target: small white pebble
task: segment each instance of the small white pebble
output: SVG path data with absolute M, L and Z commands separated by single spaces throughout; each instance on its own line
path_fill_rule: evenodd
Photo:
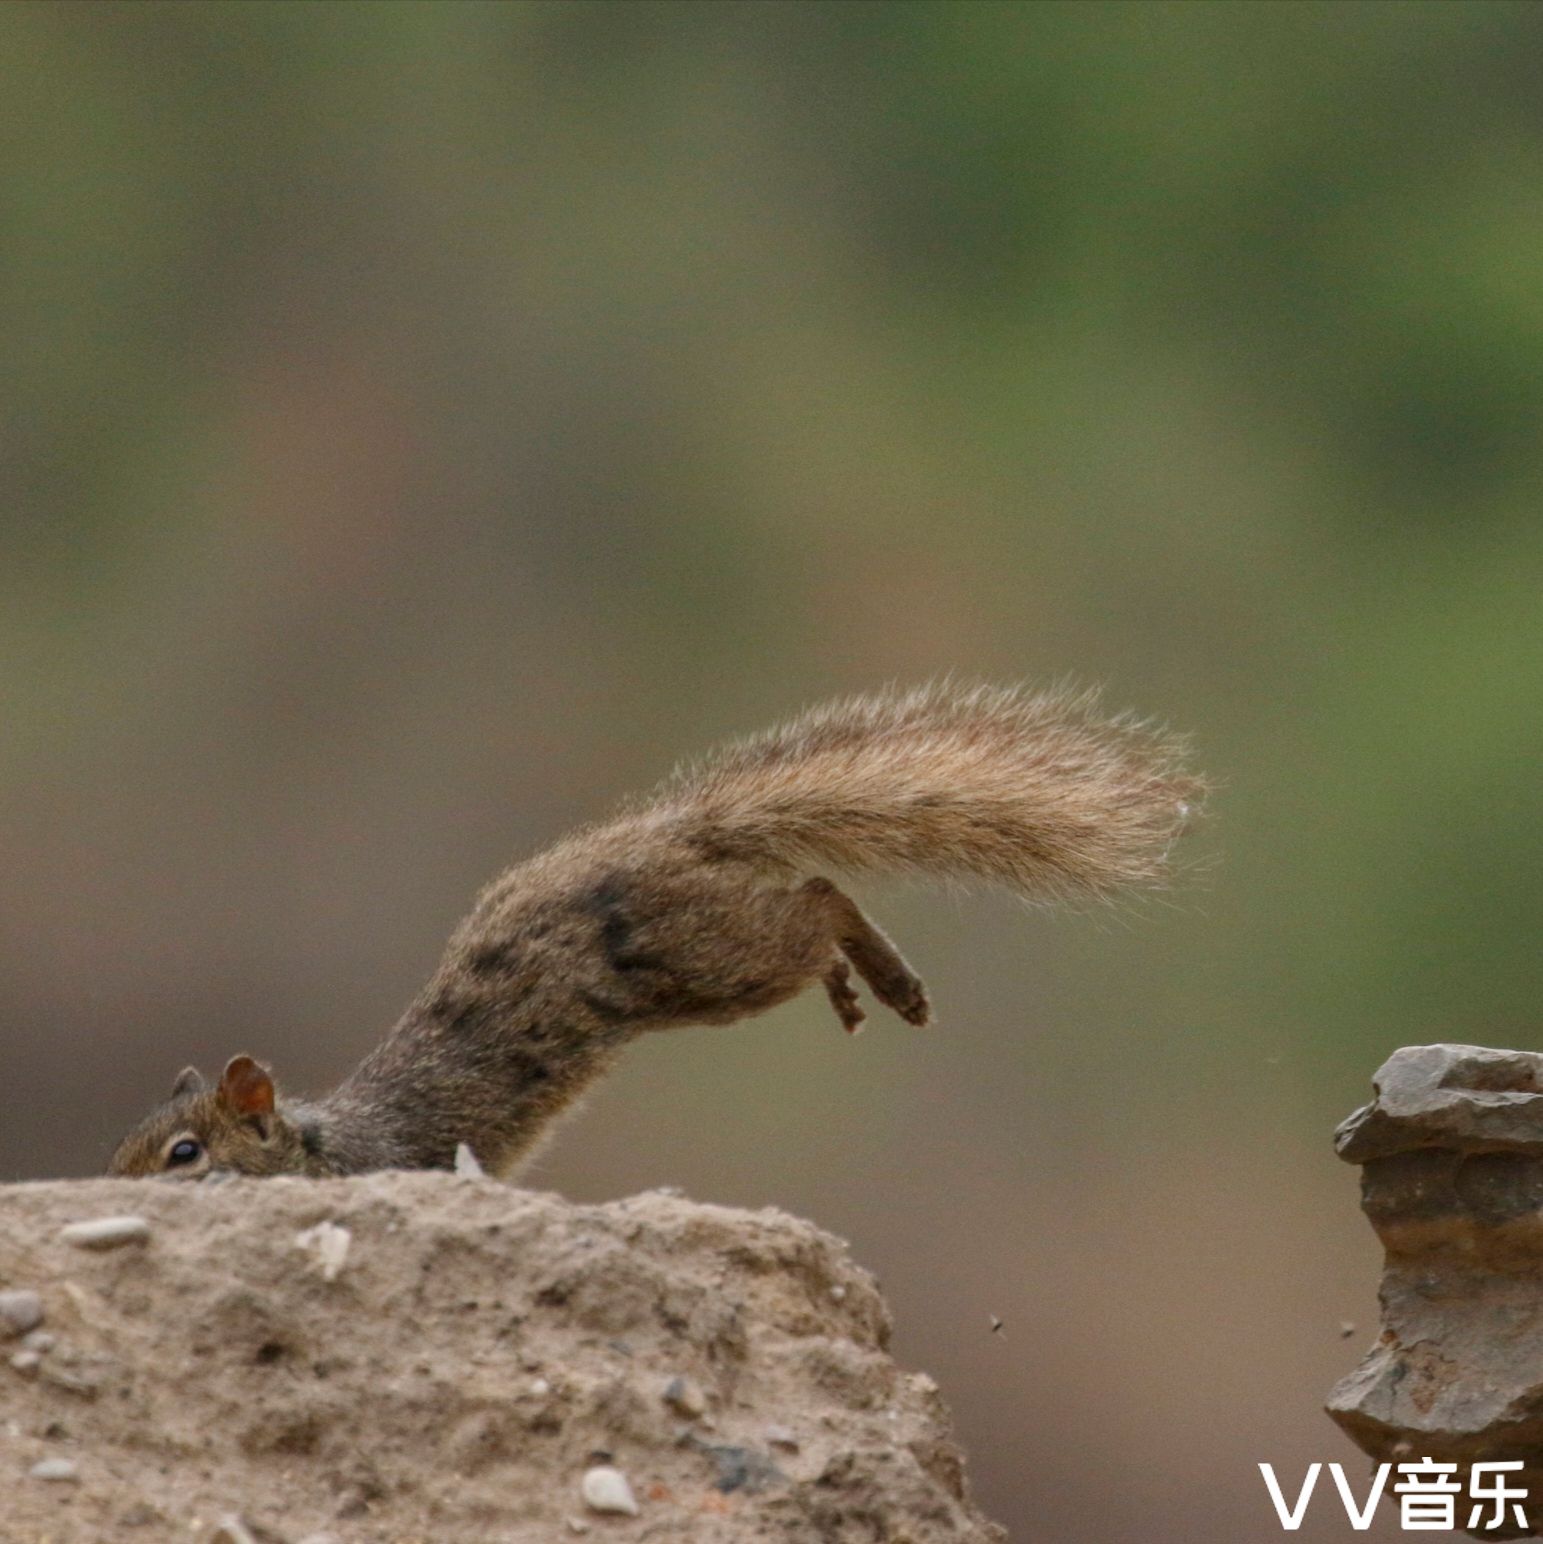
M 37 1293 L 24 1290 L 0 1291 L 0 1340 L 24 1335 L 33 1330 L 41 1323 L 44 1315 L 41 1299 Z
M 72 1460 L 61 1458 L 51 1458 L 39 1461 L 32 1466 L 29 1472 L 32 1478 L 46 1482 L 65 1483 L 78 1483 L 79 1475 L 78 1467 Z
M 692 1378 L 677 1375 L 669 1380 L 662 1391 L 661 1399 L 679 1414 L 692 1421 L 700 1417 L 707 1411 L 707 1399 L 702 1389 Z
M 36 1350 L 24 1349 L 12 1355 L 10 1359 L 10 1366 L 20 1375 L 30 1377 L 36 1374 L 42 1362 L 42 1354 Z
M 465 1141 L 457 1144 L 454 1159 L 454 1171 L 457 1176 L 475 1178 L 486 1178 L 486 1172 L 470 1146 Z
M 346 1263 L 351 1243 L 351 1231 L 330 1221 L 324 1221 L 297 1234 L 295 1238 L 296 1246 L 308 1253 L 325 1282 L 335 1281 Z
M 22 1344 L 24 1349 L 41 1353 L 46 1353 L 54 1349 L 57 1342 L 55 1336 L 47 1331 L 39 1330 L 33 1330 L 23 1337 Z
M 588 1522 L 580 1518 L 570 1516 L 565 1520 L 569 1532 L 575 1535 L 585 1535 L 591 1530 Z
M 621 1471 L 609 1465 L 599 1465 L 586 1470 L 581 1483 L 581 1494 L 586 1504 L 595 1512 L 639 1516 L 640 1509 L 627 1479 Z
M 257 1544 L 256 1539 L 238 1515 L 230 1514 L 218 1519 L 214 1529 L 208 1539 L 207 1544 Z
M 148 1241 L 151 1235 L 150 1223 L 137 1215 L 99 1218 L 67 1225 L 60 1230 L 59 1237 L 65 1242 L 78 1248 L 105 1251 L 133 1244 L 142 1244 Z
M 546 1378 L 537 1377 L 530 1382 L 529 1389 L 530 1394 L 536 1397 L 544 1397 L 550 1393 L 552 1386 Z
M 796 1434 L 788 1427 L 781 1425 L 769 1425 L 764 1430 L 764 1438 L 769 1446 L 781 1447 L 793 1451 L 798 1451 L 800 1444 Z
M 847 1288 L 841 1284 L 836 1284 L 831 1287 L 829 1293 L 830 1297 L 834 1302 L 839 1303 L 843 1302 L 847 1295 Z

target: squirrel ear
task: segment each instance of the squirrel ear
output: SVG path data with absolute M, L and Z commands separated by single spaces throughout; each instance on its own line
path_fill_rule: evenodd
M 220 1103 L 238 1115 L 265 1115 L 273 1112 L 275 1099 L 273 1082 L 268 1072 L 251 1057 L 243 1055 L 230 1059 L 224 1070 L 216 1093 Z
M 190 1095 L 207 1092 L 207 1083 L 197 1068 L 188 1065 L 177 1076 L 171 1090 L 171 1098 L 175 1099 Z

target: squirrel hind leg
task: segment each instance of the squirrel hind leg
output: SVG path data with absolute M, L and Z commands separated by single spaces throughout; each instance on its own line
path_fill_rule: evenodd
M 829 920 L 835 943 L 846 959 L 838 959 L 825 976 L 825 985 L 839 1018 L 849 1031 L 854 1031 L 863 1021 L 850 985 L 849 961 L 879 1001 L 910 1023 L 921 1026 L 931 1022 L 931 1007 L 925 985 L 889 938 L 831 881 L 820 876 L 804 882 L 799 891 L 808 901 L 823 908 Z M 854 1009 L 858 1016 L 854 1022 L 849 1016 Z

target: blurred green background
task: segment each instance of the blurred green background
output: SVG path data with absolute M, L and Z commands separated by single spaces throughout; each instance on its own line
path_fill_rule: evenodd
M 926 1036 L 886 1021 L 849 1043 L 814 997 L 734 1031 L 694 1031 L 639 1046 L 531 1177 L 585 1199 L 672 1182 L 707 1200 L 788 1206 L 849 1237 L 891 1294 L 901 1357 L 943 1382 L 985 1507 L 1027 1541 L 1234 1541 L 1278 1532 L 1255 1464 L 1357 1459 L 1317 1407 L 1369 1338 L 1378 1254 L 1328 1137 L 1393 1046 L 1441 1038 L 1533 1045 L 1543 840 L 1543 7 L 1531 3 L 1306 3 L 256 3 L 9 5 L 0 10 L 0 852 L 0 1176 L 90 1173 L 181 1064 L 259 1051 L 299 1088 L 337 1078 L 395 1018 L 475 889 L 497 869 L 711 744 L 830 693 L 936 676 L 1106 682 L 1110 699 L 1189 730 L 1221 789 L 1188 880 L 1162 901 L 1084 917 L 872 886 L 863 896 L 928 977 L 944 1028 Z M 1351 1538 L 1324 1500 L 1299 1538 Z

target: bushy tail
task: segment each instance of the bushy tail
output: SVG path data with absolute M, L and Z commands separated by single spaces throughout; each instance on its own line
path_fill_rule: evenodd
M 819 864 L 841 869 L 995 881 L 1031 898 L 1101 896 L 1124 887 L 1162 883 L 1171 845 L 1199 806 L 1204 784 L 1184 770 L 1185 742 L 1130 717 L 1101 715 L 1095 694 L 939 686 L 904 694 L 861 697 L 820 707 L 679 772 L 635 812 L 715 857 L 793 868 Z

